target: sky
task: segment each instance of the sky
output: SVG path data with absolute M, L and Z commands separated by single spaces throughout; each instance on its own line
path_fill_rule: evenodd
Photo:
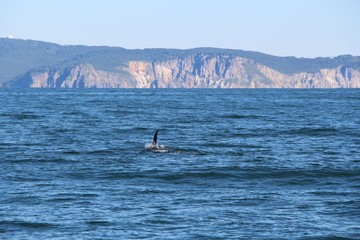
M 339 55 L 348 54 L 360 56 L 360 0 L 355 0 L 0 0 L 0 37 L 8 37 L 37 40 L 67 45 L 116 46 L 131 49 L 156 48 L 174 48 L 185 49 L 199 47 L 212 47 L 256 51 L 278 56 L 312 57 L 334 57 Z

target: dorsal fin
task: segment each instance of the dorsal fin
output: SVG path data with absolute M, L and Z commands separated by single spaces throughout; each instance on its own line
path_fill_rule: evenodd
M 156 145 L 157 145 L 157 139 L 158 131 L 160 130 L 156 130 L 156 131 L 153 138 L 153 143 L 151 144 Z

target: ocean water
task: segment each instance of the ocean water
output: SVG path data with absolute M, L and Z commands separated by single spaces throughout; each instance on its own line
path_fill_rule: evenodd
M 360 239 L 360 90 L 352 90 L 172 90 L 1 90 L 0 97 L 0 239 Z M 167 149 L 163 152 L 152 152 L 144 147 L 151 142 L 155 129 L 159 129 L 158 141 Z

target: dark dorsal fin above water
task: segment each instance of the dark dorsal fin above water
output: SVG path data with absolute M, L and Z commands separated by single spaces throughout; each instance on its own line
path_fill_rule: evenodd
M 159 129 L 158 131 L 157 129 L 154 135 L 152 145 L 157 145 L 157 137 Z

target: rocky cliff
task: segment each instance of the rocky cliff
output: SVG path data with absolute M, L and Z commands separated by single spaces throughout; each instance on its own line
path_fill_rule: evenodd
M 39 71 L 31 71 L 8 84 L 8 86 L 13 87 L 50 88 L 360 88 L 360 71 L 352 68 L 341 65 L 330 69 L 321 69 L 315 72 L 301 72 L 290 74 L 283 73 L 250 59 L 236 56 L 219 55 L 194 54 L 190 56 L 158 61 L 129 61 L 127 65 L 116 72 L 106 71 L 97 69 L 92 65 L 88 63 L 76 64 L 63 70 L 54 69 Z
M 124 75 L 95 69 L 91 64 L 81 64 L 62 70 L 55 70 L 57 69 L 41 71 L 30 72 L 16 79 L 8 84 L 9 87 L 19 87 L 42 88 L 132 88 L 136 87 L 136 82 L 129 77 L 124 77 Z
M 314 73 L 302 72 L 294 74 L 285 74 L 258 63 L 252 60 L 240 57 L 218 56 L 197 55 L 186 58 L 158 62 L 130 61 L 128 71 L 137 83 L 137 87 L 184 88 L 360 88 L 360 71 L 343 66 L 339 66 L 333 69 L 322 69 Z
M 56 44 L 29 40 L 11 39 L 0 39 L 0 87 L 53 88 L 360 88 L 360 56 L 343 55 L 333 58 L 313 58 L 278 57 L 256 52 L 226 49 L 206 48 L 200 48 L 184 50 L 174 49 L 155 49 L 131 50 L 115 47 L 64 46 Z

